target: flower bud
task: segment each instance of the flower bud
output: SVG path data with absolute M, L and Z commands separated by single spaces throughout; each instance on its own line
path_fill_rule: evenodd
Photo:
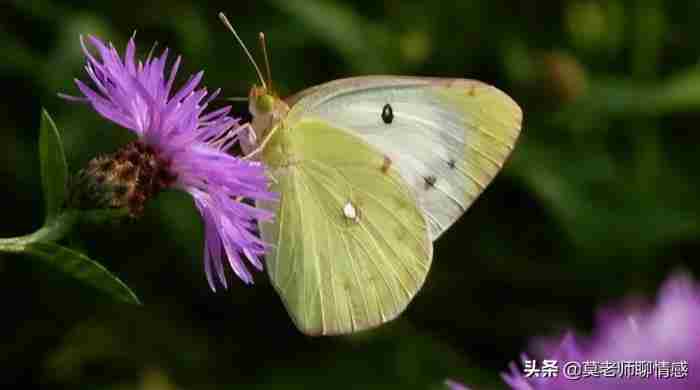
M 72 180 L 69 199 L 69 207 L 80 209 L 114 209 L 127 208 L 132 218 L 140 215 L 143 211 L 145 202 L 174 183 L 177 177 L 170 169 L 170 162 L 160 157 L 155 149 L 139 141 L 128 144 L 118 151 L 110 155 L 96 157 L 89 162 L 87 167 L 79 172 Z

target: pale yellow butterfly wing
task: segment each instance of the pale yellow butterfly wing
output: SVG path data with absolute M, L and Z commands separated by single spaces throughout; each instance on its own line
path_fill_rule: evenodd
M 366 76 L 333 81 L 304 91 L 287 100 L 293 108 L 289 116 L 292 121 L 302 118 L 315 118 L 354 133 L 386 155 L 409 185 L 413 188 L 429 222 L 432 238 L 436 239 L 459 218 L 498 173 L 512 150 L 520 132 L 522 120 L 521 108 L 508 96 L 494 87 L 475 80 L 382 76 Z M 389 124 L 382 116 L 385 105 L 390 105 L 393 118 Z
M 424 282 L 432 260 L 432 249 L 427 222 L 411 189 L 393 167 L 386 166 L 383 154 L 358 137 L 325 121 L 290 116 L 273 136 L 263 154 L 263 160 L 268 167 L 274 182 L 272 190 L 280 194 L 279 202 L 262 204 L 276 212 L 277 218 L 274 222 L 261 224 L 262 237 L 275 246 L 267 256 L 267 267 L 271 280 L 298 328 L 305 333 L 313 335 L 341 334 L 371 328 L 394 318 L 402 312 Z

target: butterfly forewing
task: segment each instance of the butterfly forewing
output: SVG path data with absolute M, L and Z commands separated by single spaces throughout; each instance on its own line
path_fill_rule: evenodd
M 513 148 L 519 134 L 523 114 L 515 102 L 498 89 L 474 80 L 378 76 L 369 76 L 334 81 L 309 89 L 291 98 L 292 110 L 289 117 L 292 122 L 301 118 L 317 118 L 358 136 L 376 148 L 383 156 L 386 162 L 394 167 L 414 190 L 429 223 L 432 238 L 436 239 L 458 219 L 497 174 Z

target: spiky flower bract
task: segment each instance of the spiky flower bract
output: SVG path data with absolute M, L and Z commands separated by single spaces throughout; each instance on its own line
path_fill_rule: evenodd
M 246 283 L 252 283 L 252 276 L 245 263 L 245 259 L 257 269 L 262 269 L 261 257 L 268 246 L 255 233 L 257 222 L 273 218 L 270 213 L 242 202 L 241 199 L 274 200 L 276 196 L 270 192 L 262 163 L 242 160 L 226 152 L 238 139 L 239 121 L 229 115 L 230 107 L 205 112 L 219 91 L 209 94 L 206 88 L 199 86 L 203 75 L 201 71 L 190 77 L 180 89 L 174 89 L 175 78 L 181 63 L 179 55 L 167 71 L 168 48 L 157 57 L 150 54 L 144 61 L 136 60 L 136 45 L 132 36 L 122 59 L 112 44 L 107 44 L 90 35 L 86 40 L 96 49 L 97 55 L 92 54 L 81 37 L 81 44 L 88 61 L 85 67 L 93 86 L 74 80 L 84 97 L 69 99 L 86 101 L 103 117 L 133 131 L 139 139 L 114 155 L 95 162 L 90 167 L 94 175 L 88 180 L 92 186 L 110 186 L 110 192 L 123 197 L 111 199 L 113 205 L 126 206 L 134 213 L 139 213 L 143 202 L 165 188 L 177 188 L 190 193 L 203 219 L 205 233 L 204 266 L 209 284 L 214 291 L 218 285 L 227 287 L 223 264 L 226 259 L 234 273 Z

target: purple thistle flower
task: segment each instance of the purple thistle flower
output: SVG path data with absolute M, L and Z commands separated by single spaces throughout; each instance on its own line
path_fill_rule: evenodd
M 146 199 L 164 188 L 177 188 L 190 193 L 203 219 L 205 234 L 204 267 L 209 285 L 215 292 L 217 284 L 227 288 L 222 261 L 226 258 L 234 273 L 246 283 L 252 283 L 252 276 L 244 263 L 244 258 L 260 271 L 263 266 L 260 258 L 268 246 L 254 234 L 258 221 L 272 219 L 272 214 L 244 203 L 240 199 L 273 200 L 277 197 L 268 191 L 265 169 L 261 163 L 241 160 L 225 152 L 238 140 L 239 121 L 229 116 L 230 106 L 205 113 L 209 103 L 218 95 L 219 91 L 209 94 L 205 88 L 198 87 L 203 75 L 201 71 L 190 78 L 180 90 L 172 89 L 181 61 L 179 55 L 167 73 L 168 48 L 154 58 L 150 53 L 144 62 L 135 59 L 136 49 L 133 36 L 129 41 L 123 60 L 111 43 L 107 45 L 94 36 L 88 36 L 88 41 L 97 51 L 97 58 L 88 50 L 82 37 L 80 41 L 88 61 L 85 68 L 95 87 L 90 87 L 79 80 L 74 80 L 84 97 L 80 98 L 61 95 L 68 99 L 88 102 L 100 115 L 134 132 L 140 139 L 117 153 L 113 163 L 105 158 L 93 165 L 111 167 L 121 162 L 119 171 L 111 176 L 133 176 L 132 184 L 127 191 L 127 203 L 133 214 L 137 213 Z
M 662 287 L 655 305 L 645 307 L 637 303 L 604 309 L 598 315 L 596 328 L 591 337 L 584 339 L 567 332 L 560 340 L 552 342 L 547 340 L 536 342 L 537 348 L 542 359 L 557 360 L 560 371 L 557 378 L 527 377 L 513 362 L 510 373 L 503 373 L 504 380 L 515 390 L 587 390 L 626 389 L 643 390 L 650 389 L 683 390 L 700 389 L 700 372 L 696 372 L 700 364 L 700 288 L 686 275 L 678 274 L 667 281 Z M 588 363 L 589 374 L 598 372 L 598 376 L 591 376 L 574 380 L 563 377 L 563 367 L 567 361 L 582 363 L 580 377 Z M 542 360 L 537 360 L 537 366 L 541 368 Z M 523 362 L 531 359 L 523 356 Z

